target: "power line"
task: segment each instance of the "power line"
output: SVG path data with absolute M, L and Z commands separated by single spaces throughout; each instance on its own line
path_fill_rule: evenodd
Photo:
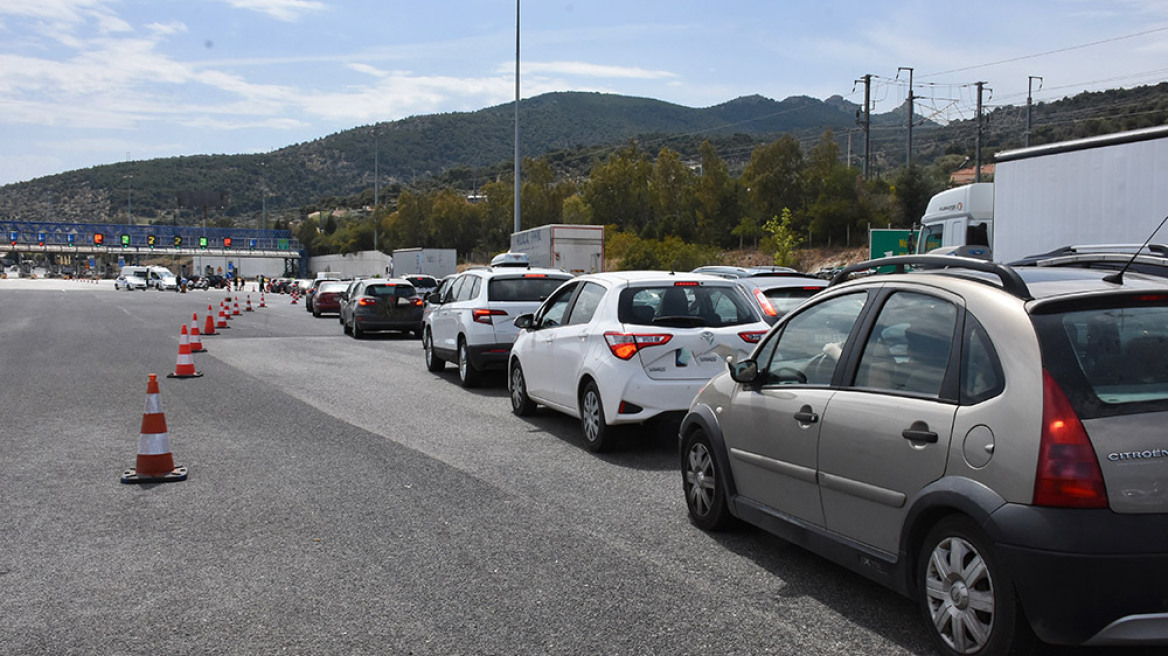
M 922 75 L 922 77 L 932 77 L 967 71 L 1046 56 L 1120 41 L 1165 31 L 1168 31 L 1168 26 L 1141 31 L 1140 32 L 1062 48 L 1058 49 L 981 64 Z

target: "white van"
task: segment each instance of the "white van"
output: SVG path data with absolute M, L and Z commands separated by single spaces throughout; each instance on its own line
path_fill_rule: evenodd
M 144 290 L 150 287 L 149 278 L 148 267 L 138 266 L 122 266 L 119 277 L 114 282 L 115 289 L 124 289 L 128 290 L 140 289 Z
M 178 282 L 176 276 L 168 268 L 157 266 L 146 267 L 148 271 L 148 278 L 149 286 L 159 290 L 168 290 L 179 291 Z

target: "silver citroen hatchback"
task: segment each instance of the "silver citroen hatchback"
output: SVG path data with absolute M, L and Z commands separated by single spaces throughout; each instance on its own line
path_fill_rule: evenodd
M 942 654 L 1019 654 L 1038 640 L 1057 645 L 1168 645 L 1168 347 L 1168 281 L 1161 277 L 1084 268 L 1007 267 L 982 261 L 938 256 L 907 256 L 863 263 L 844 269 L 830 287 L 779 321 L 749 357 L 713 379 L 698 393 L 682 423 L 680 461 L 690 520 L 701 529 L 716 530 L 740 520 L 768 530 L 916 600 Z M 896 266 L 899 272 L 846 281 L 849 275 L 878 266 Z

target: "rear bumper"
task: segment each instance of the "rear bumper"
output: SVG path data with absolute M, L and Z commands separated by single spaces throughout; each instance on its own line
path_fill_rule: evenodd
M 709 379 L 656 380 L 648 378 L 638 371 L 620 390 L 610 385 L 601 387 L 602 399 L 608 424 L 641 423 L 665 413 L 686 413 L 698 391 L 705 385 Z M 599 372 L 594 376 L 599 379 L 610 378 Z M 611 388 L 611 392 L 605 395 L 605 387 Z
M 992 514 L 987 528 L 997 542 L 1002 561 L 1013 577 L 1022 606 L 1037 635 L 1046 642 L 1063 645 L 1168 645 L 1168 518 L 1161 515 L 1119 515 L 1107 510 L 1048 509 L 1009 504 Z
M 467 350 L 468 359 L 475 369 L 482 370 L 502 370 L 506 368 L 510 352 L 512 347 L 512 343 L 497 343 L 491 344 L 474 346 L 468 345 Z
M 422 323 L 420 319 L 406 320 L 394 320 L 357 314 L 353 317 L 362 330 L 371 331 L 420 331 L 422 328 Z

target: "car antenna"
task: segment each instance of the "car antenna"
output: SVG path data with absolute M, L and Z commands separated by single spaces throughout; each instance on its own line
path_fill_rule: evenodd
M 1155 235 L 1164 225 L 1168 220 L 1167 214 L 1157 227 L 1148 237 L 1143 244 L 1132 256 L 1118 272 L 1109 275 L 1102 278 L 1106 282 L 1121 285 L 1123 284 L 1123 277 L 1128 268 L 1133 264 L 1141 252 L 1145 250 Z

